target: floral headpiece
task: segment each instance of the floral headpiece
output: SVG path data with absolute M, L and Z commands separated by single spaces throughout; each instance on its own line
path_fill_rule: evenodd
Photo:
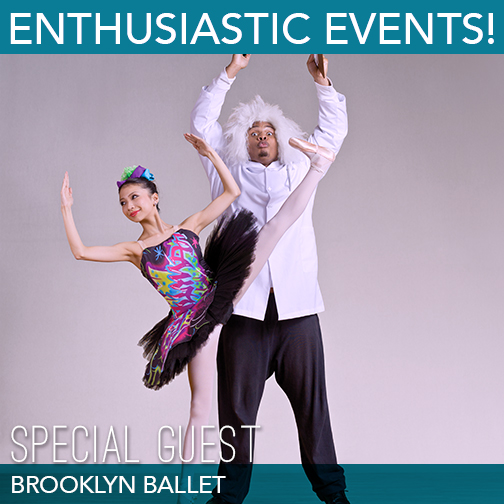
M 121 177 L 121 180 L 116 182 L 119 189 L 129 178 L 139 178 L 143 177 L 150 181 L 154 181 L 154 175 L 147 169 L 139 165 L 137 166 L 129 167 L 125 168 Z

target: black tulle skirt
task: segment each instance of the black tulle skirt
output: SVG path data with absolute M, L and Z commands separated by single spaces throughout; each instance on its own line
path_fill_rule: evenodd
M 204 261 L 210 278 L 215 287 L 212 300 L 202 313 L 197 314 L 192 336 L 186 341 L 177 345 L 170 349 L 164 363 L 164 368 L 158 377 L 153 381 L 149 373 L 150 363 L 159 350 L 160 342 L 166 328 L 170 322 L 171 313 L 153 327 L 140 341 L 139 345 L 144 348 L 144 357 L 149 360 L 144 377 L 144 384 L 149 388 L 158 389 L 169 382 L 184 370 L 187 364 L 192 360 L 199 350 L 207 341 L 209 336 L 218 324 L 225 324 L 233 312 L 233 302 L 249 273 L 254 254 L 258 234 L 254 217 L 252 213 L 244 209 L 230 216 L 221 218 L 215 226 L 207 240 L 204 255 Z

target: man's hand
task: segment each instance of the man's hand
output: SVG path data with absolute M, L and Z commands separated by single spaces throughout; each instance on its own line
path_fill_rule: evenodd
M 315 59 L 314 54 L 310 54 L 307 63 L 307 67 L 309 72 L 317 83 L 321 85 L 329 86 L 331 81 L 326 77 L 323 77 L 321 72 L 315 63 Z M 323 57 L 323 63 L 319 61 L 319 65 L 322 63 L 325 70 L 325 75 L 327 76 L 328 62 L 327 58 Z
M 231 62 L 226 68 L 226 72 L 229 78 L 234 78 L 240 70 L 247 66 L 250 59 L 251 54 L 233 54 Z

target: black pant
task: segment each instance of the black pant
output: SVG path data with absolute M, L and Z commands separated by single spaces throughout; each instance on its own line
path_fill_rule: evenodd
M 221 481 L 221 492 L 215 496 L 230 504 L 241 504 L 249 490 L 252 467 L 250 460 L 250 429 L 242 429 L 241 425 L 255 425 L 258 410 L 266 380 L 274 373 L 277 382 L 287 396 L 293 409 L 297 425 L 302 465 L 314 491 L 322 501 L 346 487 L 342 468 L 337 464 L 331 429 L 326 393 L 323 347 L 318 316 L 314 315 L 279 321 L 274 297 L 271 293 L 264 322 L 234 314 L 223 328 L 220 337 L 217 361 L 218 365 L 219 421 L 221 427 L 232 426 L 235 431 L 235 438 L 227 428 L 223 434 L 223 440 L 233 445 L 236 451 L 235 457 L 231 463 L 220 462 L 219 475 L 227 477 Z M 226 460 L 233 458 L 233 452 L 226 444 L 222 444 L 222 456 Z

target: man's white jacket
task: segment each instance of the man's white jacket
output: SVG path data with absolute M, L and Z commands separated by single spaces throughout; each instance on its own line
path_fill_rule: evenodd
M 280 321 L 321 312 L 324 306 L 317 278 L 318 264 L 316 244 L 312 216 L 315 192 L 302 215 L 283 236 L 258 276 L 235 308 L 235 314 L 260 320 L 264 319 L 270 290 L 273 286 Z M 301 181 L 309 168 L 309 159 L 286 165 L 277 160 L 266 167 L 259 163 L 251 161 L 239 165 L 228 159 L 224 160 L 241 189 L 241 195 L 232 205 L 228 212 L 243 208 L 253 211 L 260 228 L 276 214 L 285 200 Z M 226 94 L 235 79 L 229 79 L 225 70 L 209 85 L 203 88 L 191 115 L 191 132 L 205 139 L 222 157 L 225 143 L 221 126 L 218 121 Z M 346 99 L 331 86 L 315 84 L 319 101 L 319 118 L 317 127 L 308 141 L 326 146 L 337 153 L 347 133 Z M 215 169 L 207 158 L 200 157 L 210 182 L 212 199 L 222 193 L 222 185 Z

